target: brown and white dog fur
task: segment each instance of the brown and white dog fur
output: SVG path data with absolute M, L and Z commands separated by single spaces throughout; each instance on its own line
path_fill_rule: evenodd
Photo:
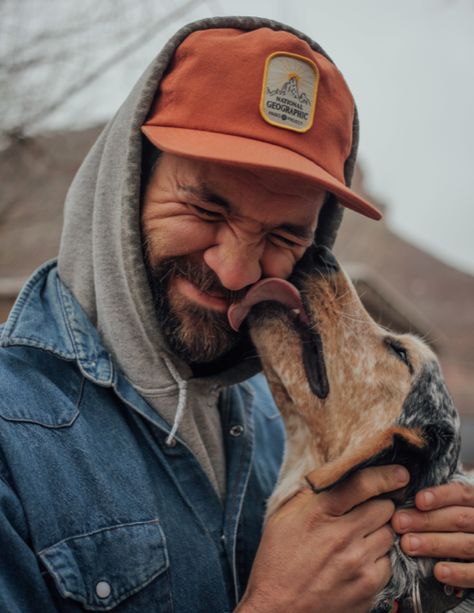
M 307 319 L 305 324 L 292 312 L 273 302 L 263 302 L 254 306 L 249 317 L 250 332 L 275 401 L 283 417 L 287 434 L 286 452 L 277 485 L 268 503 L 267 517 L 302 488 L 308 487 L 307 477 L 311 472 L 311 485 L 316 492 L 329 489 L 359 468 L 371 465 L 398 463 L 406 465 L 411 474 L 411 481 L 397 502 L 397 506 L 412 506 L 414 494 L 423 487 L 439 484 L 455 478 L 461 478 L 459 460 L 459 419 L 451 398 L 444 385 L 436 357 L 426 344 L 414 336 L 393 334 L 375 323 L 363 306 L 352 284 L 329 250 L 315 247 L 306 257 L 292 281 L 301 293 Z M 391 552 L 393 578 L 374 603 L 374 608 L 396 598 L 411 598 L 422 578 L 431 572 L 432 560 L 408 558 L 396 544 Z

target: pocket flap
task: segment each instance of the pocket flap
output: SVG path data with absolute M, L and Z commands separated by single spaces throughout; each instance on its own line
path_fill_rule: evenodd
M 64 598 L 71 598 L 83 604 L 86 609 L 95 610 L 108 610 L 149 583 L 168 568 L 169 563 L 164 534 L 158 520 L 116 525 L 85 534 L 68 538 L 39 552 L 39 557 L 54 579 L 58 590 Z

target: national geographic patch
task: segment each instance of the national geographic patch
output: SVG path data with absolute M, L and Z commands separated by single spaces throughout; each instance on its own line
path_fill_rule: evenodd
M 314 62 L 302 56 L 285 52 L 274 52 L 266 60 L 260 105 L 260 112 L 264 120 L 272 125 L 291 130 L 302 132 L 308 131 L 313 123 L 319 78 L 319 70 Z

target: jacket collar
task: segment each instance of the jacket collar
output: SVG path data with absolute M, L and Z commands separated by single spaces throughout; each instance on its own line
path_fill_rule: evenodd
M 0 346 L 28 346 L 47 351 L 63 359 L 76 361 L 85 377 L 102 386 L 112 386 L 116 377 L 111 356 L 104 347 L 98 333 L 73 295 L 58 277 L 56 260 L 51 260 L 39 268 L 27 282 L 21 291 L 0 334 Z

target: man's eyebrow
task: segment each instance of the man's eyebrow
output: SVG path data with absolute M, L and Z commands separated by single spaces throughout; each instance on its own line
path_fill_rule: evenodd
M 231 211 L 233 207 L 230 201 L 226 198 L 214 192 L 214 191 L 204 184 L 197 185 L 199 186 L 179 184 L 178 187 L 182 190 L 190 193 L 197 197 L 200 201 L 212 203 L 222 207 L 228 211 Z

